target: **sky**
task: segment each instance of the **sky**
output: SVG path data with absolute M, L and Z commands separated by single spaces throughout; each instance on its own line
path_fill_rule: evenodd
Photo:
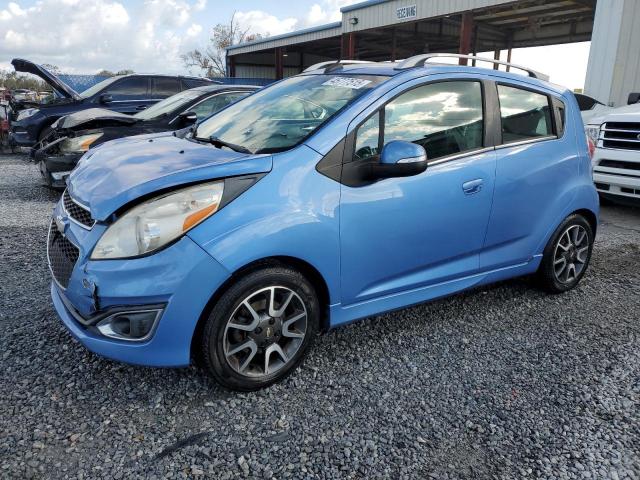
M 132 69 L 137 72 L 190 73 L 182 64 L 180 54 L 207 44 L 211 29 L 215 24 L 228 22 L 234 11 L 243 28 L 250 28 L 252 33 L 276 35 L 341 19 L 339 8 L 361 0 L 233 0 L 18 0 L 10 1 L 0 0 L 0 68 L 11 69 L 10 60 L 15 57 L 23 57 L 36 62 L 56 65 L 64 73 L 95 73 L 102 69 L 113 70 Z M 575 89 L 583 87 L 590 42 L 574 44 L 513 50 L 512 62 L 522 64 L 549 74 L 553 82 Z M 501 57 L 506 60 L 506 51 Z

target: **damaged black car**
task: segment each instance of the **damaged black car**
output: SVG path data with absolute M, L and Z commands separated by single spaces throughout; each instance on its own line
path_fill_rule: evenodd
M 9 143 L 15 147 L 31 147 L 50 133 L 51 125 L 62 116 L 91 108 L 100 107 L 126 114 L 132 114 L 145 109 L 161 100 L 184 90 L 204 85 L 211 85 L 217 83 L 204 78 L 179 76 L 136 74 L 113 76 L 79 93 L 43 67 L 23 59 L 13 59 L 11 63 L 16 71 L 36 75 L 49 84 L 56 94 L 54 99 L 46 104 L 25 103 L 11 106 L 16 113 L 11 123 L 9 138 Z
M 46 184 L 52 188 L 65 188 L 65 180 L 86 151 L 110 140 L 130 136 L 179 130 L 184 129 L 210 116 L 234 102 L 258 89 L 260 87 L 243 85 L 209 85 L 186 90 L 163 100 L 145 110 L 133 115 L 128 115 L 104 109 L 94 108 L 64 116 L 53 124 L 49 134 L 40 141 L 32 150 L 33 159 L 37 162 Z

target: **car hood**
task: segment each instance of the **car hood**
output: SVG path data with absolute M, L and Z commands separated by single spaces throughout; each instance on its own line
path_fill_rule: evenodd
M 106 126 L 106 124 L 120 123 L 129 125 L 139 121 L 133 116 L 101 108 L 91 108 L 79 111 L 60 118 L 53 124 L 53 128 L 60 130 L 72 129 L 90 123 L 98 129 L 102 120 Z
M 224 177 L 267 172 L 271 170 L 272 160 L 271 155 L 251 155 L 221 149 L 164 133 L 130 137 L 107 142 L 84 155 L 69 177 L 68 188 L 72 197 L 89 208 L 93 218 L 99 221 L 105 220 L 117 210 L 141 197 L 181 185 Z
M 587 123 L 600 125 L 605 122 L 640 122 L 640 104 L 636 104 L 628 105 L 616 108 L 611 108 L 605 111 L 600 115 L 595 116 L 589 119 Z
M 30 73 L 39 77 L 52 87 L 57 92 L 63 97 L 76 100 L 80 100 L 81 98 L 77 92 L 50 72 L 41 66 L 27 60 L 15 58 L 11 62 L 15 70 L 18 72 Z

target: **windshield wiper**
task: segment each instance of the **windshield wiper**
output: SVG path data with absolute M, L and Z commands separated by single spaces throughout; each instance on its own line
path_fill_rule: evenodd
M 211 136 L 207 139 L 199 137 L 194 137 L 196 140 L 208 142 L 218 148 L 226 147 L 232 150 L 241 153 L 253 154 L 250 150 L 243 146 L 224 141 L 215 136 Z

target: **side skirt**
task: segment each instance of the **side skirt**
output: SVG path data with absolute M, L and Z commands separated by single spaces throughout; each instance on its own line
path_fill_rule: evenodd
M 436 284 L 396 293 L 345 306 L 336 304 L 330 306 L 330 328 L 350 323 L 356 320 L 408 307 L 454 294 L 479 286 L 507 279 L 534 273 L 537 269 L 542 259 L 542 254 L 534 256 L 527 262 L 501 268 L 494 270 L 482 272 Z

